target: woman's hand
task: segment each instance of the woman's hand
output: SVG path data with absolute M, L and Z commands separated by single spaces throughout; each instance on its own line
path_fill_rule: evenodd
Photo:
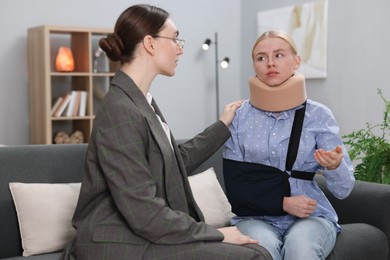
M 220 119 L 228 128 L 234 117 L 236 109 L 240 107 L 243 102 L 243 100 L 239 100 L 226 105 L 225 104 L 224 110 L 220 118 Z
M 343 156 L 343 152 L 342 147 L 338 145 L 333 151 L 326 151 L 322 149 L 315 150 L 314 157 L 316 160 L 321 166 L 325 167 L 329 170 L 333 170 L 337 168 L 338 168 L 341 163 Z
M 249 244 L 256 244 L 259 242 L 256 240 L 252 239 L 249 237 L 243 234 L 239 231 L 237 227 L 231 226 L 233 227 L 226 227 L 217 229 L 224 235 L 224 239 L 222 242 L 240 245 Z
M 284 197 L 283 204 L 283 210 L 291 215 L 301 218 L 306 218 L 310 216 L 315 210 L 317 205 L 317 201 L 303 195 L 299 195 L 301 196 Z

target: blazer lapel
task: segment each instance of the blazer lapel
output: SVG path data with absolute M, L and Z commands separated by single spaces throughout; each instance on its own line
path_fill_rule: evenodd
M 185 192 L 190 213 L 188 213 L 198 221 L 204 220 L 204 218 L 203 214 L 198 206 L 195 201 L 188 179 L 188 177 L 185 165 L 181 156 L 181 155 L 180 151 L 172 134 L 173 133 L 170 133 L 175 156 L 176 158 L 177 165 L 183 181 L 184 188 L 184 192 Z M 153 98 L 152 105 L 155 110 L 156 114 L 158 114 L 163 122 L 165 123 L 166 122 Z
M 165 156 L 172 156 L 172 149 L 168 139 L 155 113 L 147 101 L 146 98 L 141 91 L 135 84 L 130 77 L 128 77 L 125 73 L 120 71 L 116 75 L 112 80 L 112 84 L 122 89 L 126 94 L 135 104 L 139 108 L 139 112 L 145 116 L 150 127 L 152 133 L 158 145 L 163 153 L 164 161 L 170 159 Z M 160 116 L 163 121 L 161 114 Z
M 183 160 L 182 160 L 181 156 L 171 131 L 170 132 L 172 142 L 172 146 L 176 157 L 179 170 L 183 178 L 187 177 L 186 171 Z M 166 123 L 165 119 L 162 114 L 154 99 L 152 101 L 152 105 L 154 108 L 156 113 L 161 119 L 164 123 Z
M 179 177 L 183 187 L 182 191 L 186 199 L 185 211 L 194 217 L 198 218 L 197 209 L 195 209 L 195 213 L 194 215 L 194 200 L 188 180 L 185 166 L 180 154 L 180 152 L 177 146 L 171 131 L 170 132 L 172 143 L 172 147 L 170 147 L 170 153 L 176 157 L 170 157 L 169 159 L 172 163 L 165 171 L 165 187 L 170 187 L 173 185 L 170 183 L 176 183 Z M 173 206 L 175 205 L 180 207 L 180 205 L 183 206 L 183 198 L 177 197 L 177 187 L 175 184 L 173 187 L 172 193 L 168 190 L 167 193 L 170 205 Z M 166 122 L 161 112 L 154 99 L 152 101 L 152 105 L 154 108 L 156 113 L 165 124 Z M 169 194 L 175 194 L 175 195 L 169 197 Z M 173 146 L 173 152 L 171 151 Z

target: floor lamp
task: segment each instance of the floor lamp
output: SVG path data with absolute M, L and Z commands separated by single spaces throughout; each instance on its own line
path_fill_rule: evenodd
M 211 44 L 215 44 L 215 75 L 216 95 L 216 106 L 217 120 L 218 120 L 220 116 L 219 107 L 219 67 L 225 69 L 229 66 L 230 58 L 226 57 L 222 60 L 218 60 L 218 34 L 219 33 L 215 32 L 214 39 L 213 43 L 208 37 L 203 44 L 202 49 L 206 51 L 209 50 Z

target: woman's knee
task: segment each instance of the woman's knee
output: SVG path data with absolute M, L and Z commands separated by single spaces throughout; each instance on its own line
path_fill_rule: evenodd
M 278 260 L 276 259 L 281 259 L 280 252 L 283 245 L 282 241 L 282 237 L 280 233 L 271 225 L 263 221 L 259 220 L 246 220 L 240 222 L 236 225 L 239 230 L 244 234 L 252 238 L 257 240 L 259 245 L 265 248 L 271 254 L 273 259 Z
M 323 259 L 330 254 L 335 244 L 337 233 L 336 228 L 331 221 L 321 218 L 311 218 L 300 220 L 293 224 L 286 233 L 284 242 L 282 255 L 286 257 L 300 257 L 310 257 L 310 259 Z

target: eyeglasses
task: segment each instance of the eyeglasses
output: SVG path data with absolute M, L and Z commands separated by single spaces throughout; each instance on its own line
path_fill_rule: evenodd
M 185 44 L 185 40 L 184 39 L 174 38 L 157 35 L 152 36 L 156 38 L 161 38 L 173 40 L 177 45 L 180 49 L 183 49 Z

